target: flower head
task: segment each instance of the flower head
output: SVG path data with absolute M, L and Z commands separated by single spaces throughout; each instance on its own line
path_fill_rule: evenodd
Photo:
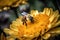
M 59 17 L 59 13 L 57 9 L 57 11 L 53 11 L 52 8 L 44 8 L 44 11 L 42 12 L 38 12 L 37 10 L 33 10 L 29 13 L 32 13 L 30 14 L 33 18 L 34 19 L 34 23 L 31 23 L 30 20 L 28 20 L 26 21 L 27 25 L 27 26 L 22 24 L 22 20 L 21 22 L 22 17 L 23 16 L 21 16 L 11 23 L 13 24 L 10 25 L 10 29 L 5 28 L 4 30 L 5 32 L 6 33 L 14 37 L 14 38 L 18 38 L 22 40 L 26 40 L 26 39 L 30 40 L 28 39 L 32 40 L 34 38 L 39 36 L 40 35 L 41 36 L 50 29 L 54 27 L 55 27 L 55 26 L 57 22 Z M 28 13 L 28 15 L 29 15 L 29 14 Z

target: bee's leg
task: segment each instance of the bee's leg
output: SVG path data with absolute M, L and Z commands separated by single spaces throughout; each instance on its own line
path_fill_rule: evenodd
M 24 21 L 23 24 L 24 26 Z
M 26 27 L 27 25 L 27 23 L 25 22 Z

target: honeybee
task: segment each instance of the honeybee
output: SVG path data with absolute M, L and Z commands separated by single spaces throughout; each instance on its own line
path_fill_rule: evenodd
M 26 24 L 28 18 L 30 22 L 33 23 L 34 23 L 34 20 L 32 16 L 27 14 L 28 13 L 24 12 L 21 14 L 23 15 L 22 20 L 24 26 L 24 23 L 27 27 L 27 22 Z

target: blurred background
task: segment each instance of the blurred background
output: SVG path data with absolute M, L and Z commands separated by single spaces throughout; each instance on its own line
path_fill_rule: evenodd
M 7 6 L 7 5 L 5 5 L 3 6 L 3 4 L 5 4 L 6 2 L 3 3 L 2 1 L 4 1 L 4 0 L 0 0 L 1 3 L 0 3 L 0 9 L 2 9 L 2 11 L 0 11 L 0 34 L 3 33 L 6 36 L 5 33 L 3 31 L 4 28 L 6 28 L 6 27 L 9 28 L 9 26 L 13 20 L 14 20 L 20 16 L 20 17 L 22 12 L 25 11 L 25 12 L 29 13 L 30 10 L 38 10 L 38 11 L 43 11 L 44 8 L 48 7 L 48 8 L 53 8 L 53 10 L 59 10 L 60 13 L 60 0 L 28 0 L 27 2 L 28 2 L 28 4 L 21 4 L 21 5 L 19 5 L 17 7 Z M 60 35 L 57 35 L 56 37 L 55 36 L 53 40 L 59 40 L 60 39 Z M 6 6 L 11 8 L 7 10 L 3 10 L 3 7 L 6 7 Z M 12 2 L 13 0 L 11 0 L 12 4 L 13 2 Z M 54 37 L 50 38 L 50 40 Z M 57 36 L 59 36 L 58 38 Z M 5 1 L 6 1 L 6 0 Z M 9 1 L 10 2 L 10 1 Z M 55 38 L 56 38 L 56 39 Z

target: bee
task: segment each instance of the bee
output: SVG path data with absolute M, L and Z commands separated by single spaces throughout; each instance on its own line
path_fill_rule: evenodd
M 29 20 L 27 20 L 28 18 L 31 23 L 34 23 L 34 18 L 30 15 L 28 15 L 28 14 L 24 12 L 25 13 L 22 13 L 23 16 L 22 21 L 24 26 L 24 23 L 27 27 L 27 23 L 25 23 Z

